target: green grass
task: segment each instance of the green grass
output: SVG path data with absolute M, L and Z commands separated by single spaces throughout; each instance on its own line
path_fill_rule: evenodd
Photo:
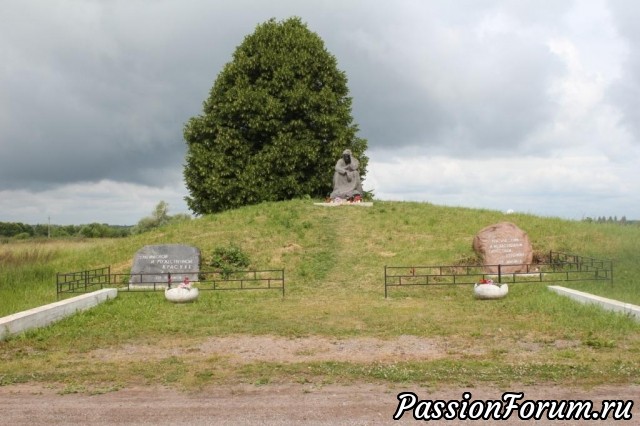
M 615 283 L 572 282 L 561 285 L 640 305 L 640 266 L 636 263 L 640 245 L 640 227 L 588 223 L 518 214 L 506 216 L 495 211 L 435 206 L 427 203 L 376 202 L 372 208 L 321 208 L 303 200 L 279 203 L 264 203 L 169 226 L 146 234 L 112 240 L 19 242 L 0 245 L 0 316 L 56 301 L 55 273 L 112 265 L 112 272 L 128 272 L 135 252 L 146 244 L 181 243 L 199 246 L 205 259 L 216 247 L 234 245 L 249 254 L 252 268 L 286 268 L 286 298 L 278 291 L 215 292 L 203 291 L 197 302 L 187 305 L 168 304 L 161 293 L 124 294 L 89 311 L 79 313 L 53 325 L 0 342 L 0 385 L 19 382 L 62 383 L 62 392 L 100 393 L 136 383 L 195 388 L 210 384 L 239 381 L 260 384 L 279 382 L 345 382 L 361 381 L 467 385 L 482 382 L 498 384 L 551 382 L 565 384 L 638 383 L 640 359 L 640 325 L 627 317 L 590 306 L 584 306 L 548 291 L 545 284 L 512 284 L 508 298 L 497 301 L 474 301 L 469 286 L 391 289 L 388 298 L 384 299 L 384 265 L 451 264 L 474 257 L 470 244 L 476 232 L 490 224 L 507 219 L 527 231 L 536 252 L 554 250 L 614 260 Z M 159 360 L 122 361 L 117 359 L 95 362 L 91 351 L 134 345 L 168 347 L 194 345 L 210 337 L 229 335 L 273 335 L 286 337 L 323 336 L 339 339 L 368 336 L 388 340 L 406 334 L 432 339 L 447 346 L 447 358 L 421 361 L 360 363 L 349 362 L 255 363 L 237 365 L 224 358 L 170 356 Z

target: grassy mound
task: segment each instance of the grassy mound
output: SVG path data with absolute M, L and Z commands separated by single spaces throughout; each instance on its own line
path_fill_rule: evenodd
M 454 264 L 472 259 L 471 239 L 483 227 L 506 219 L 529 233 L 535 252 L 554 250 L 614 260 L 615 284 L 576 282 L 562 285 L 640 305 L 638 252 L 640 248 L 640 227 L 588 223 L 516 214 L 507 216 L 495 211 L 435 206 L 427 203 L 376 202 L 372 208 L 320 208 L 306 200 L 251 206 L 165 227 L 153 232 L 118 240 L 18 242 L 0 246 L 0 316 L 55 301 L 55 273 L 112 265 L 112 272 L 128 272 L 135 252 L 145 244 L 182 243 L 199 247 L 205 258 L 219 246 L 235 245 L 248 254 L 253 268 L 286 268 L 286 298 L 278 292 L 202 292 L 197 302 L 188 306 L 169 305 L 162 294 L 124 294 L 112 301 L 51 326 L 0 343 L 0 384 L 27 381 L 100 384 L 105 389 L 134 383 L 175 383 L 186 387 L 233 380 L 256 382 L 301 380 L 310 381 L 405 381 L 466 384 L 471 381 L 527 383 L 555 381 L 583 384 L 635 382 L 640 375 L 640 325 L 625 316 L 583 306 L 549 292 L 544 284 L 515 284 L 506 299 L 483 302 L 474 300 L 469 286 L 394 289 L 388 299 L 384 298 L 384 265 Z M 135 345 L 190 347 L 214 336 L 270 335 L 294 338 L 305 336 L 323 336 L 339 339 L 369 337 L 388 340 L 411 334 L 446 346 L 447 358 L 369 363 L 339 362 L 252 363 L 237 365 L 226 359 L 199 357 L 168 358 L 158 361 L 113 361 L 97 364 L 92 361 L 92 351 Z

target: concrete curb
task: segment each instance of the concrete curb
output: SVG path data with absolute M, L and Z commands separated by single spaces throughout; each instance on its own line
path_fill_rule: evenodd
M 621 312 L 633 316 L 635 320 L 640 321 L 640 306 L 635 305 L 614 300 L 567 288 L 559 286 L 548 286 L 548 289 L 558 294 L 565 296 L 584 304 L 595 304 L 607 310 Z
M 113 288 L 97 290 L 96 291 L 21 312 L 0 318 L 0 342 L 8 336 L 20 333 L 29 329 L 46 326 L 52 323 L 74 314 L 78 311 L 86 310 L 107 300 L 117 297 L 117 289 Z

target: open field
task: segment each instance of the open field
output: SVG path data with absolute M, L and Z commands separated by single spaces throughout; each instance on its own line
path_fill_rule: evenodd
M 468 286 L 395 289 L 384 299 L 383 265 L 450 264 L 472 260 L 471 240 L 477 231 L 489 224 L 507 219 L 528 232 L 536 252 L 560 251 L 615 260 L 615 284 L 576 282 L 562 285 L 640 305 L 639 227 L 569 221 L 516 214 L 507 216 L 495 211 L 440 207 L 424 203 L 376 202 L 372 208 L 319 208 L 303 200 L 247 207 L 166 227 L 150 233 L 117 240 L 19 242 L 0 245 L 0 316 L 55 301 L 55 273 L 111 265 L 114 272 L 128 272 L 134 253 L 145 244 L 182 243 L 198 246 L 205 257 L 216 247 L 234 244 L 246 251 L 254 268 L 286 268 L 286 297 L 275 291 L 233 292 L 202 292 L 196 304 L 170 305 L 161 293 L 125 294 L 90 311 L 81 313 L 54 325 L 0 342 L 0 385 L 31 384 L 49 386 L 57 392 L 98 394 L 135 386 L 159 386 L 192 391 L 231 385 L 281 386 L 291 384 L 318 386 L 363 383 L 376 385 L 437 387 L 510 386 L 632 386 L 640 384 L 640 324 L 627 317 L 578 304 L 550 292 L 541 284 L 513 284 L 508 297 L 498 301 L 475 301 Z

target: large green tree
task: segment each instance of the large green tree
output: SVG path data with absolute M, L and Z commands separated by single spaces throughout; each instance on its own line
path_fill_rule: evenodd
M 184 137 L 188 146 L 184 171 L 185 182 L 190 194 L 185 200 L 195 214 L 206 214 L 264 201 L 277 201 L 303 196 L 324 197 L 331 191 L 334 166 L 344 149 L 350 149 L 361 161 L 361 177 L 366 173 L 367 158 L 364 154 L 368 143 L 357 135 L 358 127 L 353 121 L 346 74 L 338 69 L 336 58 L 327 51 L 321 38 L 310 30 L 298 17 L 277 22 L 273 19 L 257 26 L 254 32 L 246 37 L 218 76 L 204 105 L 203 113 L 190 119 L 185 126 Z

